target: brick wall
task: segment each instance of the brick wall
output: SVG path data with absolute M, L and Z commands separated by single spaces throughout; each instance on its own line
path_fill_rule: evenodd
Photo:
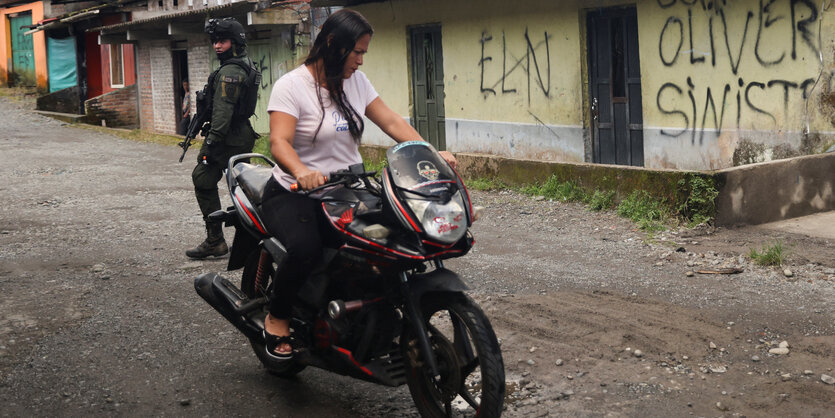
M 154 115 L 152 128 L 154 132 L 169 134 L 176 134 L 175 87 L 173 83 L 173 73 L 171 49 L 169 41 L 152 41 L 148 43 L 150 51 L 151 84 L 153 109 Z
M 139 121 L 140 129 L 152 131 L 154 126 L 154 117 L 153 98 L 150 53 L 150 48 L 147 42 L 142 42 L 137 45 L 137 82 L 139 94 Z
M 89 123 L 100 124 L 103 119 L 107 127 L 119 127 L 134 128 L 139 125 L 137 109 L 137 86 L 134 84 L 85 101 L 85 112 Z
M 188 58 L 188 75 L 190 82 L 192 110 L 193 115 L 196 111 L 196 102 L 195 93 L 201 90 L 206 83 L 209 75 L 211 73 L 210 64 L 210 54 L 213 54 L 212 48 L 207 36 L 203 35 L 194 37 L 188 39 L 187 60 Z

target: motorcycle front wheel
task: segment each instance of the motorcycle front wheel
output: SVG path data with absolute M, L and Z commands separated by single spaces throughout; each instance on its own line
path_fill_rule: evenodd
M 438 366 L 439 376 L 433 376 L 429 366 L 425 363 L 413 331 L 407 330 L 401 344 L 407 364 L 407 383 L 413 399 L 420 414 L 424 417 L 473 416 L 478 417 L 499 417 L 502 411 L 505 392 L 505 379 L 503 362 L 498 341 L 487 317 L 473 300 L 464 294 L 450 293 L 424 295 L 421 309 L 435 360 Z
M 253 252 L 247 259 L 241 278 L 241 289 L 249 299 L 266 296 L 270 290 L 275 270 L 275 266 L 272 259 L 266 251 L 262 250 Z M 293 377 L 307 367 L 292 359 L 286 360 L 277 360 L 267 355 L 263 341 L 250 340 L 253 351 L 269 373 L 281 377 Z M 264 309 L 255 314 L 257 319 L 262 325 L 267 313 L 265 304 Z

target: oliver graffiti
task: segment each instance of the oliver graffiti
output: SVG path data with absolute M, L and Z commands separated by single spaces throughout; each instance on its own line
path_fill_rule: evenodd
M 764 33 L 768 30 L 779 30 L 771 27 L 779 22 L 786 23 L 791 34 L 791 58 L 797 60 L 798 35 L 816 56 L 819 51 L 811 25 L 818 20 L 818 12 L 811 0 L 789 0 L 790 18 L 775 11 L 773 7 L 778 0 L 760 0 L 759 5 L 754 54 L 760 65 L 767 66 L 781 63 L 785 57 L 785 52 L 778 58 L 771 60 L 762 57 L 761 42 Z M 705 62 L 705 56 L 696 57 L 697 52 L 694 48 L 694 34 L 693 11 L 691 7 L 687 11 L 686 24 L 679 16 L 670 16 L 663 26 L 659 39 L 659 55 L 665 66 L 675 66 L 685 42 L 684 30 L 686 25 L 688 33 L 690 64 Z M 714 25 L 714 19 L 718 16 L 722 31 L 721 35 L 732 70 L 736 75 L 748 40 L 749 28 L 756 15 L 753 11 L 747 11 L 744 22 L 740 25 L 743 29 L 740 39 L 731 39 L 728 33 L 729 22 L 723 7 L 708 17 L 707 26 L 701 25 L 696 27 L 695 34 L 706 33 L 709 39 L 711 63 L 715 68 L 717 55 Z M 677 44 L 674 51 L 664 51 L 664 43 Z M 809 13 L 808 17 L 799 19 L 799 7 Z M 708 12 L 712 6 L 709 2 L 705 7 Z M 685 1 L 681 3 L 690 4 L 696 0 Z M 661 5 L 663 0 L 658 0 Z
M 678 4 L 686 6 L 686 13 L 668 16 L 660 31 L 657 53 L 663 66 L 685 69 L 688 64 L 693 71 L 704 71 L 704 66 L 718 67 L 717 59 L 727 59 L 732 74 L 723 84 L 698 87 L 690 76 L 684 81 L 665 82 L 656 93 L 656 105 L 662 114 L 674 116 L 682 122 L 681 129 L 676 131 L 662 130 L 663 135 L 678 137 L 690 132 L 692 142 L 703 139 L 705 129 L 711 120 L 719 136 L 725 124 L 726 111 L 735 112 L 737 130 L 741 128 L 741 119 L 746 112 L 767 117 L 776 125 L 778 118 L 765 96 L 774 97 L 779 94 L 782 99 L 784 121 L 788 118 L 790 100 L 796 98 L 807 99 L 817 78 L 809 77 L 787 80 L 779 76 L 769 80 L 746 81 L 745 74 L 740 74 L 740 66 L 744 60 L 753 57 L 756 61 L 753 68 L 767 69 L 804 59 L 804 53 L 817 58 L 821 47 L 816 33 L 820 15 L 812 0 L 760 0 L 752 5 L 757 10 L 744 10 L 737 1 L 738 10 L 731 12 L 728 0 L 711 1 L 701 0 L 656 0 L 660 9 L 669 9 Z M 697 44 L 706 45 L 706 51 L 697 51 Z M 698 20 L 693 12 L 707 16 Z M 784 43 L 772 41 L 783 36 Z M 685 55 L 689 56 L 689 61 L 680 59 Z M 760 72 L 754 78 L 763 78 Z M 683 51 L 686 45 L 690 50 Z
M 497 95 L 496 88 L 501 85 L 500 94 L 517 94 L 517 89 L 508 87 L 508 77 L 520 68 L 526 73 L 527 85 L 527 100 L 530 105 L 531 93 L 531 80 L 534 76 L 541 91 L 545 97 L 549 97 L 551 89 L 551 65 L 549 40 L 553 37 L 548 32 L 544 32 L 543 40 L 534 45 L 527 27 L 524 33 L 525 51 L 518 59 L 508 50 L 505 31 L 502 31 L 501 40 L 502 57 L 500 78 L 489 87 L 485 87 L 485 67 L 493 61 L 493 57 L 486 54 L 485 48 L 489 42 L 493 42 L 493 36 L 483 32 L 479 41 L 481 45 L 481 58 L 478 64 L 481 68 L 480 83 L 480 90 L 487 98 L 490 94 Z M 543 44 L 545 55 L 540 62 Z M 509 53 L 511 62 L 507 62 Z M 540 57 L 536 56 L 539 50 Z

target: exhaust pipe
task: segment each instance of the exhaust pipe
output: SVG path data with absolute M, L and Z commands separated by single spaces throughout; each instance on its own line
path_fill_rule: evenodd
M 194 282 L 196 292 L 209 304 L 248 338 L 253 341 L 259 341 L 263 340 L 262 327 L 250 319 L 248 314 L 264 305 L 265 298 L 251 299 L 247 298 L 235 285 L 216 273 L 205 273 L 197 277 Z

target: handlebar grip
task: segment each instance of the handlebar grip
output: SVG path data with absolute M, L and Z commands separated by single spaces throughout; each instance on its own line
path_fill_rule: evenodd
M 290 185 L 290 190 L 291 192 L 295 192 L 299 191 L 299 187 L 300 187 L 299 183 L 294 183 Z M 323 176 L 324 178 L 325 183 L 329 182 L 328 181 L 328 176 Z

